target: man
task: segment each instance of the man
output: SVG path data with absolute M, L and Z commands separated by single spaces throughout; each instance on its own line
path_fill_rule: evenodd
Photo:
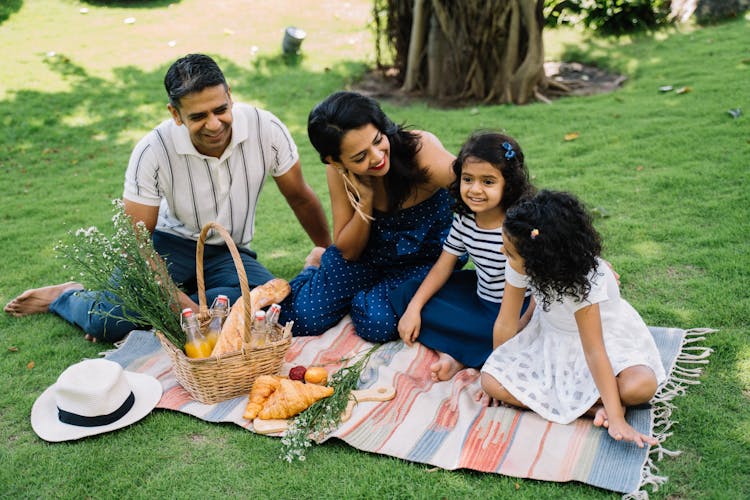
M 173 118 L 162 123 L 142 139 L 133 150 L 126 173 L 123 198 L 125 211 L 135 222 L 143 221 L 151 234 L 155 249 L 167 261 L 172 278 L 193 295 L 180 292 L 180 305 L 197 310 L 195 248 L 203 225 L 210 221 L 218 222 L 230 233 L 240 252 L 251 288 L 274 278 L 248 247 L 253 237 L 256 205 L 265 180 L 270 174 L 314 245 L 328 247 L 331 243 L 329 229 L 321 203 L 303 177 L 296 146 L 285 125 L 269 112 L 245 104 L 233 103 L 230 89 L 220 68 L 210 57 L 200 54 L 190 54 L 174 62 L 167 71 L 164 82 L 169 99 L 168 108 Z M 139 325 L 110 319 L 96 312 L 113 310 L 114 305 L 97 300 L 96 292 L 82 292 L 83 286 L 73 281 L 61 284 L 27 290 L 7 304 L 3 310 L 14 316 L 52 312 L 84 329 L 86 340 L 117 341 Z M 233 303 L 241 294 L 236 269 L 230 253 L 219 234 L 208 236 L 204 250 L 204 274 L 208 304 L 219 294 L 227 295 Z

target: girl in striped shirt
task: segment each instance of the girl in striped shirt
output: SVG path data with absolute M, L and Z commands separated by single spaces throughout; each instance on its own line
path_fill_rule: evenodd
M 506 210 L 519 200 L 532 194 L 534 189 L 530 182 L 522 151 L 514 139 L 506 135 L 493 132 L 477 132 L 463 145 L 453 165 L 456 178 L 450 189 L 457 200 L 452 227 L 443 247 L 441 255 L 424 280 L 410 280 L 391 293 L 392 305 L 401 318 L 398 324 L 399 336 L 409 346 L 417 341 L 438 352 L 438 359 L 430 368 L 433 381 L 447 380 L 464 367 L 479 368 L 493 350 L 492 333 L 499 311 L 505 285 L 505 257 L 499 250 L 503 243 L 502 228 Z M 458 259 L 467 253 L 471 258 L 476 270 L 454 271 Z M 527 296 L 519 323 L 519 329 L 530 301 Z

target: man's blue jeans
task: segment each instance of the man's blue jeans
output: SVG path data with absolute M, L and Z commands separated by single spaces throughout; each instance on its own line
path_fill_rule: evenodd
M 100 313 L 108 313 L 121 317 L 121 308 L 113 304 L 112 296 L 98 292 L 70 290 L 65 292 L 49 306 L 49 310 L 81 328 L 86 333 L 98 340 L 113 342 L 121 339 L 132 330 L 150 326 L 111 318 Z M 190 296 L 193 301 L 198 302 L 197 291 L 195 254 L 197 242 L 161 232 L 156 231 L 153 235 L 154 248 L 167 262 L 169 272 L 173 280 Z M 224 245 L 204 245 L 204 278 L 208 306 L 220 294 L 228 296 L 231 304 L 242 295 L 235 265 L 228 248 Z M 251 289 L 273 278 L 272 274 L 256 260 L 257 254 L 246 248 L 238 248 Z

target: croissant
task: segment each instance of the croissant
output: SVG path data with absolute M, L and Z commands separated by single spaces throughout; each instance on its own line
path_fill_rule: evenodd
M 218 340 L 211 354 L 215 357 L 227 353 L 241 350 L 244 340 L 245 323 L 244 302 L 241 297 L 232 307 L 230 313 L 223 326 Z M 258 310 L 276 302 L 281 302 L 291 291 L 290 285 L 286 280 L 279 278 L 274 278 L 262 285 L 256 287 L 250 292 L 251 316 Z
M 252 420 L 256 417 L 271 394 L 279 388 L 282 377 L 271 375 L 261 375 L 254 382 L 250 393 L 249 398 L 243 417 L 244 419 Z
M 286 419 L 294 416 L 306 409 L 314 403 L 319 400 L 332 395 L 334 391 L 333 387 L 310 384 L 306 384 L 299 381 L 287 379 L 280 379 L 280 388 L 273 392 L 258 415 L 259 419 Z

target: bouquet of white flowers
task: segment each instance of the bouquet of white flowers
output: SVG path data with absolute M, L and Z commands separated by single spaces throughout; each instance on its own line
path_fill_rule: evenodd
M 117 315 L 110 311 L 101 313 L 113 318 L 151 326 L 160 331 L 176 345 L 182 346 L 186 340 L 180 324 L 180 306 L 178 300 L 178 288 L 167 272 L 166 264 L 153 247 L 150 234 L 143 221 L 133 224 L 131 219 L 125 212 L 122 200 L 114 200 L 115 213 L 112 218 L 114 233 L 108 236 L 93 226 L 86 229 L 80 229 L 72 234 L 72 243 L 60 242 L 55 248 L 59 257 L 65 259 L 64 267 L 73 267 L 79 272 L 75 279 L 89 288 L 98 292 L 102 298 L 121 307 L 122 315 Z

